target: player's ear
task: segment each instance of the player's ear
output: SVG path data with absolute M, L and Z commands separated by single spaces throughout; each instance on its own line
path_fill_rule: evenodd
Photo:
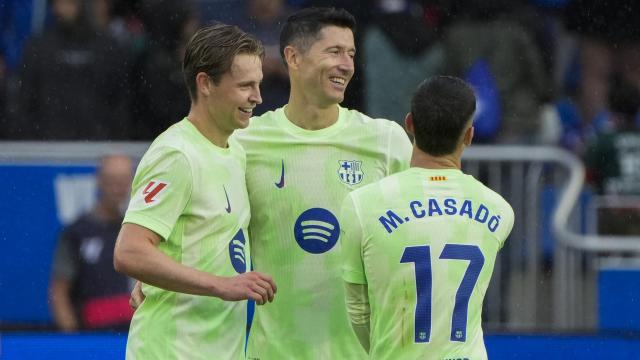
M 471 124 L 465 131 L 464 137 L 463 141 L 465 146 L 470 146 L 472 142 L 474 134 L 474 128 Z
M 410 134 L 412 137 L 416 135 L 415 134 L 414 124 L 412 115 L 409 111 L 406 116 L 405 119 L 405 129 L 409 135 Z
M 284 48 L 284 58 L 288 68 L 292 68 L 297 69 L 299 61 L 299 54 L 297 49 L 290 45 L 289 45 Z
M 203 72 L 199 72 L 196 76 L 196 81 L 197 91 L 205 96 L 210 96 L 211 94 L 213 83 L 210 78 L 210 76 Z

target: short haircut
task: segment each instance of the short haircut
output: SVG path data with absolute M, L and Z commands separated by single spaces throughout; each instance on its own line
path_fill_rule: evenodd
M 344 28 L 349 28 L 355 35 L 356 23 L 355 18 L 347 10 L 328 7 L 310 7 L 296 12 L 289 16 L 285 23 L 280 35 L 280 53 L 286 65 L 286 59 L 284 59 L 284 50 L 286 46 L 292 45 L 299 49 L 304 54 L 318 38 L 320 32 L 324 27 L 331 26 L 336 26 Z
M 247 54 L 264 57 L 264 48 L 259 40 L 235 26 L 219 23 L 201 28 L 195 33 L 187 44 L 183 62 L 183 73 L 190 97 L 193 101 L 197 100 L 197 92 L 196 75 L 201 72 L 208 74 L 216 86 L 220 81 L 222 76 L 230 70 L 236 55 Z
M 455 77 L 447 76 L 434 76 L 422 82 L 411 101 L 411 113 L 413 118 L 415 141 L 419 149 L 433 156 L 440 156 L 450 154 L 454 152 L 466 126 L 475 112 L 476 106 L 476 99 L 473 89 L 463 80 Z

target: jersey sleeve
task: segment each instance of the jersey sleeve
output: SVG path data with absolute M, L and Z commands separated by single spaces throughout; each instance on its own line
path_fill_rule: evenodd
M 142 160 L 133 182 L 131 199 L 123 222 L 137 224 L 155 232 L 166 240 L 171 233 L 178 219 L 185 209 L 190 201 L 192 189 L 192 172 L 189 163 L 184 154 L 174 149 L 167 149 L 163 151 L 157 151 Z
M 387 152 L 388 160 L 388 171 L 387 176 L 405 170 L 409 168 L 413 147 L 408 136 L 402 127 L 398 124 L 392 121 L 389 121 L 390 125 L 389 134 L 389 139 Z
M 340 240 L 342 264 L 342 278 L 347 282 L 357 284 L 367 284 L 362 256 L 362 247 L 363 235 L 362 226 L 352 197 L 350 194 L 343 202 L 340 218 L 341 228 Z
M 514 212 L 511 206 L 505 201 L 504 209 L 501 221 L 503 223 L 500 225 L 500 232 L 499 239 L 500 243 L 499 247 L 500 249 L 503 247 L 506 240 L 510 234 L 512 230 L 514 224 L 515 218 Z

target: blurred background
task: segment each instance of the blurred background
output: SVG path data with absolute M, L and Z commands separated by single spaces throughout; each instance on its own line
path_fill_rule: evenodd
M 278 52 L 280 26 L 292 10 L 310 6 L 335 6 L 347 8 L 358 20 L 356 70 L 343 106 L 402 123 L 413 91 L 422 79 L 439 73 L 464 77 L 477 90 L 476 143 L 466 154 L 463 169 L 505 196 L 516 212 L 516 225 L 497 262 L 482 314 L 489 357 L 498 359 L 637 358 L 640 351 L 640 75 L 640 2 L 633 0 L 343 0 L 0 0 L 0 359 L 122 359 L 130 314 L 127 303 L 131 281 L 116 274 L 110 263 L 133 166 L 155 136 L 186 115 L 190 104 L 180 69 L 185 44 L 198 27 L 216 20 L 237 25 L 259 37 L 265 46 L 263 101 L 256 114 L 280 107 L 288 101 L 288 78 Z

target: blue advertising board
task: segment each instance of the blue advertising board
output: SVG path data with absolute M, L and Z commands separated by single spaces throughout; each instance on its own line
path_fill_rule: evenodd
M 0 304 L 0 324 L 46 324 L 51 322 L 47 299 L 47 292 L 53 254 L 58 234 L 62 224 L 72 221 L 81 212 L 90 208 L 95 200 L 95 183 L 94 179 L 95 165 L 0 165 L 0 215 Z

